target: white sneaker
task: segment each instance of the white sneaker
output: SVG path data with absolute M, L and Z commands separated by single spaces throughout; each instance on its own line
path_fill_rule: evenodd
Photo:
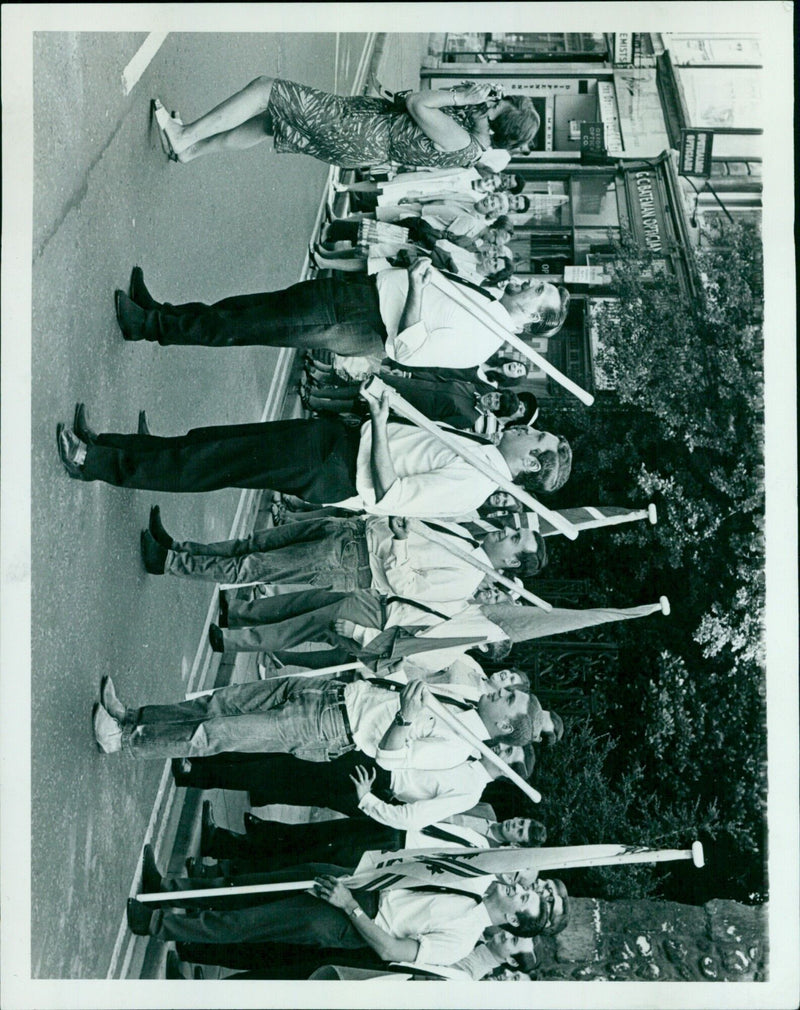
M 100 703 L 96 703 L 92 712 L 92 725 L 95 738 L 98 747 L 101 752 L 108 754 L 121 750 L 122 727 L 106 710 Z

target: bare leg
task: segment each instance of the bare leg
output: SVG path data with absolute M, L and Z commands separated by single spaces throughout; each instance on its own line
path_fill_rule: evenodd
M 242 124 L 226 132 L 218 134 L 198 142 L 183 151 L 179 156 L 179 161 L 185 163 L 204 155 L 228 151 L 245 149 L 261 143 L 271 135 L 270 124 L 264 121 L 269 118 L 265 114 L 261 114 Z
M 166 125 L 165 130 L 174 151 L 181 161 L 186 160 L 183 156 L 187 150 L 202 141 L 232 131 L 258 116 L 263 116 L 267 109 L 274 79 L 263 75 L 258 77 L 244 88 L 192 123 L 182 124 L 175 119 L 170 119 Z

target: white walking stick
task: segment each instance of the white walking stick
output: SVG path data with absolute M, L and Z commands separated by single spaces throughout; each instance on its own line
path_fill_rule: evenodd
M 349 887 L 367 887 L 377 879 L 386 880 L 384 865 L 391 867 L 394 887 L 412 887 L 426 881 L 441 885 L 456 884 L 465 877 L 536 869 L 540 872 L 591 866 L 645 863 L 691 859 L 695 867 L 702 868 L 705 862 L 702 843 L 694 841 L 690 849 L 682 850 L 673 849 L 659 850 L 636 846 L 612 845 L 594 845 L 539 848 L 501 848 L 490 850 L 464 847 L 401 850 L 385 854 L 382 860 L 341 879 Z M 315 881 L 306 880 L 142 894 L 137 896 L 139 901 L 150 903 L 198 898 L 262 894 L 310 889 Z M 429 866 L 435 858 L 435 877 Z M 447 870 L 453 870 L 454 877 L 447 879 Z M 470 856 L 469 862 L 461 860 L 466 855 Z
M 395 390 L 387 385 L 376 376 L 372 376 L 362 387 L 360 394 L 366 398 L 379 399 L 384 392 L 388 394 L 390 406 L 400 415 L 431 434 L 453 451 L 457 455 L 494 482 L 497 487 L 507 492 L 535 512 L 547 519 L 550 524 L 570 539 L 576 540 L 578 533 L 572 525 L 556 512 L 549 509 L 514 482 L 497 471 L 479 455 L 467 447 L 466 439 L 460 439 L 454 434 L 433 422 L 409 403 Z
M 483 304 L 471 296 L 468 289 L 451 281 L 436 271 L 431 270 L 432 284 L 464 308 L 490 329 L 501 339 L 513 347 L 558 383 L 588 406 L 593 405 L 594 397 L 561 372 L 544 357 L 527 344 L 518 336 L 493 317 Z
M 466 550 L 454 543 L 452 537 L 445 536 L 432 529 L 420 520 L 409 518 L 407 522 L 413 531 L 428 541 L 438 544 L 443 547 L 455 556 L 467 562 L 480 571 L 484 572 L 492 581 L 519 595 L 534 605 L 546 611 L 551 611 L 553 606 L 495 570 L 491 565 L 483 562 Z

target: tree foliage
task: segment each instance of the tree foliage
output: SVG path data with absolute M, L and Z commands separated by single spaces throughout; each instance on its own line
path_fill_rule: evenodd
M 657 836 L 669 816 L 686 818 L 686 831 L 707 831 L 709 865 L 698 891 L 670 895 L 690 901 L 722 896 L 746 900 L 753 890 L 764 894 L 765 737 L 763 611 L 764 601 L 764 536 L 762 272 L 760 235 L 753 229 L 732 225 L 697 259 L 702 289 L 690 300 L 629 242 L 619 248 L 615 282 L 619 297 L 598 312 L 599 362 L 615 389 L 601 394 L 591 411 L 568 403 L 547 409 L 546 427 L 568 435 L 575 451 L 573 476 L 553 505 L 657 503 L 660 521 L 583 534 L 576 543 L 550 538 L 551 569 L 563 577 L 591 578 L 591 603 L 622 605 L 654 601 L 661 593 L 670 596 L 673 616 L 624 623 L 595 633 L 620 643 L 620 664 L 592 684 L 595 733 L 609 733 L 615 744 L 603 754 L 604 775 L 614 778 L 614 795 L 606 796 L 624 829 Z M 599 841 L 590 820 L 578 831 L 573 822 L 564 828 L 563 840 Z

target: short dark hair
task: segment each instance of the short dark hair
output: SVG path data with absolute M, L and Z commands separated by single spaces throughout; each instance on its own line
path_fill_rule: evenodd
M 548 878 L 555 888 L 562 900 L 563 908 L 562 914 L 554 919 L 549 919 L 548 923 L 542 931 L 546 935 L 555 935 L 563 931 L 568 926 L 570 915 L 570 901 L 567 889 L 563 882 L 557 878 Z
M 535 753 L 533 742 L 522 746 L 523 756 L 523 760 L 509 764 L 509 767 L 526 780 L 530 780 L 536 762 Z
M 535 576 L 547 565 L 548 561 L 547 551 L 544 538 L 538 531 L 532 531 L 537 545 L 537 550 L 529 552 L 522 552 L 517 556 L 520 563 L 519 567 L 515 570 L 518 575 L 525 579 Z
M 537 820 L 529 818 L 528 820 L 527 845 L 532 846 L 540 846 L 544 845 L 547 839 L 547 830 L 545 825 L 541 822 Z
M 566 319 L 570 303 L 570 294 L 561 284 L 556 286 L 559 296 L 559 309 L 550 309 L 543 312 L 541 319 L 537 322 L 528 324 L 525 328 L 525 332 L 531 336 L 548 337 L 555 335 L 562 327 Z
M 511 194 L 519 197 L 520 205 L 519 209 L 514 212 L 517 213 L 523 213 L 529 210 L 531 205 L 530 199 L 527 195 L 521 194 Z
M 509 278 L 513 275 L 515 267 L 515 262 L 513 256 L 506 254 L 503 258 L 505 266 L 491 274 L 485 276 L 481 286 L 493 286 Z
M 517 667 L 509 667 L 508 670 L 519 676 L 523 683 L 516 689 L 522 690 L 530 693 L 531 684 L 529 675 L 525 671 L 520 669 Z M 492 672 L 498 672 L 497 670 Z
M 521 403 L 520 397 L 513 390 L 500 390 L 500 402 L 496 412 L 497 415 L 503 417 L 514 415 L 519 408 Z
M 508 105 L 490 123 L 493 147 L 509 150 L 533 143 L 540 126 L 540 118 L 528 96 L 515 95 L 503 99 Z
M 518 424 L 530 425 L 535 419 L 539 408 L 538 400 L 533 393 L 526 391 L 521 391 L 516 394 L 520 403 L 525 404 L 525 413 L 514 420 Z
M 512 180 L 508 186 L 503 188 L 505 191 L 514 195 L 520 194 L 524 188 L 525 184 L 525 180 L 519 173 L 514 173 L 502 172 L 501 175 L 504 179 L 509 178 Z
M 529 951 L 522 951 L 511 956 L 508 963 L 512 966 L 524 972 L 529 975 L 536 968 L 537 960 L 535 954 Z
M 539 910 L 536 916 L 525 910 L 520 911 L 516 913 L 517 919 L 517 924 L 506 923 L 503 928 L 514 935 L 527 937 L 531 937 L 542 934 L 546 929 L 548 922 L 548 908 L 541 902 Z
M 513 235 L 514 233 L 514 226 L 509 216 L 504 214 L 496 218 L 489 226 L 492 230 L 503 230 L 508 232 Z
M 513 746 L 523 746 L 528 743 L 533 739 L 534 727 L 533 720 L 530 714 L 526 713 L 518 713 L 510 718 L 512 729 L 507 733 L 493 738 L 492 742 L 501 742 Z
M 564 723 L 560 716 L 553 710 L 548 710 L 554 727 L 553 732 L 547 731 L 542 733 L 542 740 L 548 746 L 552 746 L 562 739 L 564 732 Z
M 515 478 L 515 482 L 522 483 L 535 493 L 552 493 L 560 489 L 567 481 L 571 472 L 572 458 L 572 451 L 568 441 L 563 436 L 559 436 L 559 441 L 557 451 L 545 450 L 537 454 L 541 467 L 539 471 L 522 473 Z

